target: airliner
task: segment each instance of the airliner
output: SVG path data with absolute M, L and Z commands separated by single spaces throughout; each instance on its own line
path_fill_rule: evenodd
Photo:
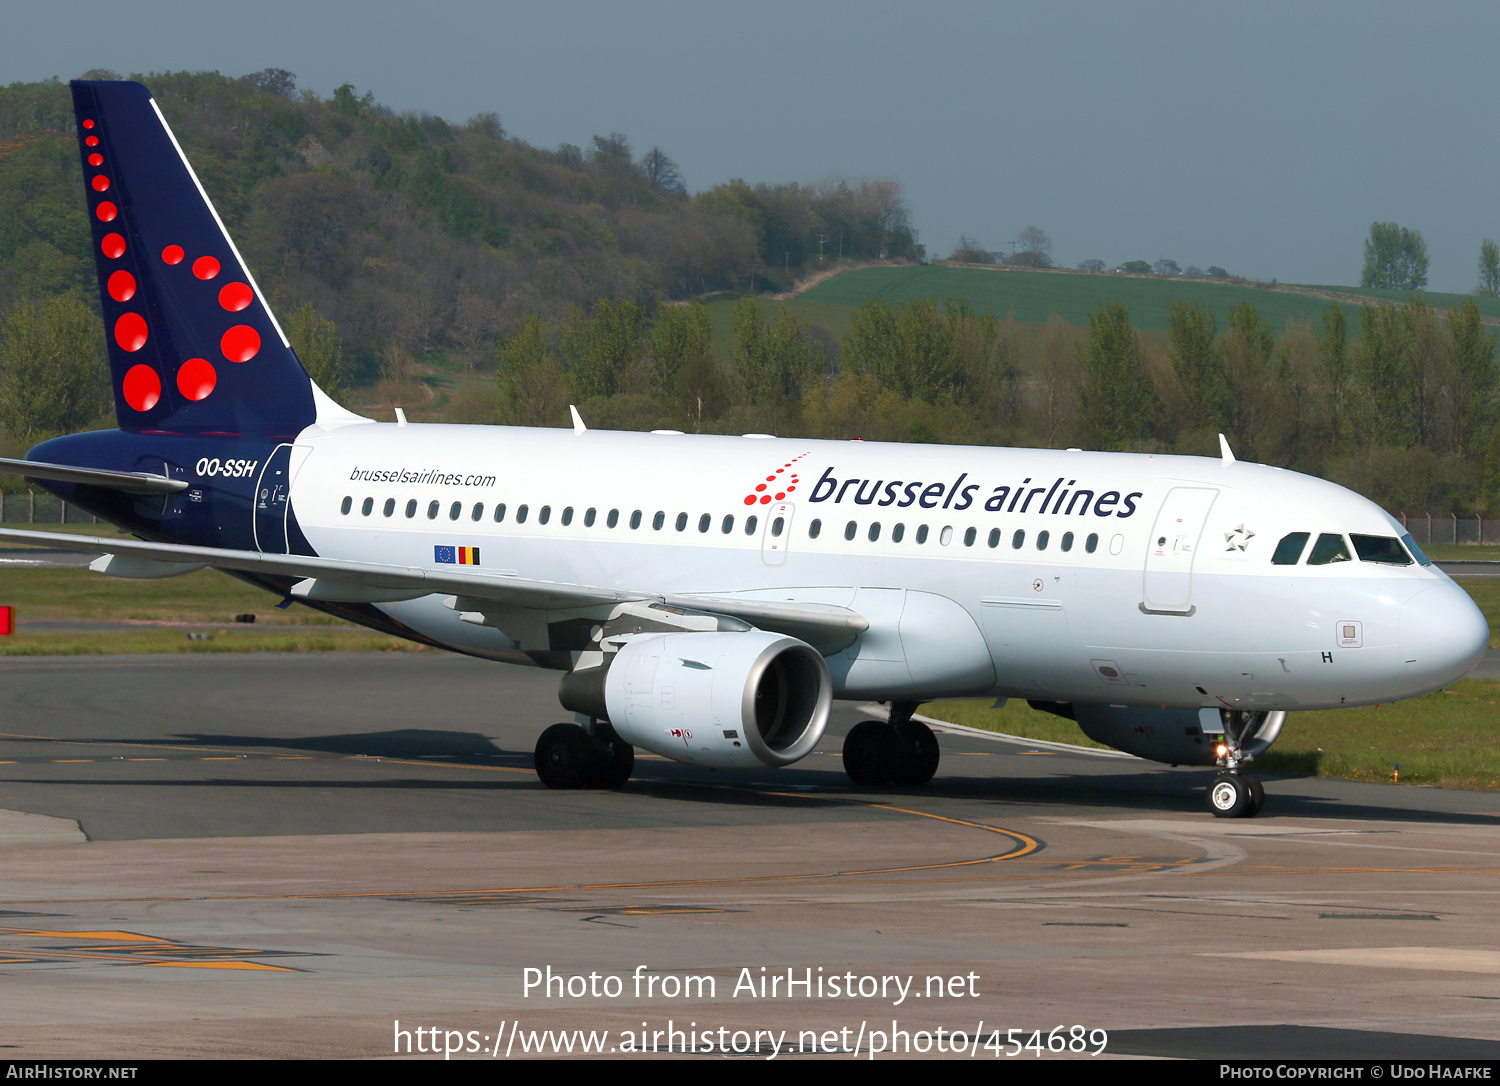
M 1303 474 L 1235 460 L 1226 441 L 1220 458 L 590 430 L 574 409 L 571 428 L 517 428 L 372 421 L 339 407 L 308 376 L 148 90 L 134 81 L 71 84 L 118 428 L 48 439 L 6 466 L 134 535 L 132 540 L 3 529 L 0 538 L 101 553 L 90 568 L 112 577 L 155 578 L 218 568 L 292 601 L 413 641 L 496 661 L 558 670 L 560 703 L 574 718 L 541 731 L 534 757 L 540 781 L 553 788 L 618 788 L 632 775 L 635 747 L 694 766 L 757 769 L 794 764 L 819 745 L 835 698 L 888 703 L 889 718 L 856 724 L 842 745 L 845 772 L 859 786 L 918 786 L 936 773 L 940 749 L 914 710 L 929 699 L 1016 699 L 1073 721 L 1093 740 L 1160 763 L 1218 768 L 1205 796 L 1216 817 L 1258 814 L 1265 792 L 1245 768 L 1277 740 L 1290 712 L 1359 706 L 1421 696 L 1463 677 L 1485 653 L 1490 635 L 1481 612 L 1384 510 L 1348 490 Z

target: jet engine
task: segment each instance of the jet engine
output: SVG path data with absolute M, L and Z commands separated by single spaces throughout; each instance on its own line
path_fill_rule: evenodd
M 631 745 L 682 762 L 715 768 L 752 768 L 787 766 L 811 752 L 823 735 L 830 713 L 833 686 L 824 658 L 808 644 L 791 637 L 752 629 L 743 631 L 643 633 L 604 642 L 605 655 L 601 666 L 571 672 L 562 679 L 560 699 L 566 708 L 599 719 L 607 719 L 618 736 Z

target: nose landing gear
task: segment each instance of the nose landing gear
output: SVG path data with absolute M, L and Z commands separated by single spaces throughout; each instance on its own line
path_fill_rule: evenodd
M 1217 760 L 1220 770 L 1207 790 L 1206 799 L 1209 810 L 1217 817 L 1255 817 L 1262 810 L 1265 801 L 1264 788 L 1259 780 L 1241 771 L 1241 767 L 1269 747 L 1278 735 L 1285 718 L 1285 712 L 1272 713 L 1225 710 L 1220 713 L 1223 724 L 1223 738 L 1218 747 Z

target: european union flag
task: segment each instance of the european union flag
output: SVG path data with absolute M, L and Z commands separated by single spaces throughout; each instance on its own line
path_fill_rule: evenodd
M 437 545 L 435 548 L 435 562 L 441 564 L 457 564 L 456 550 L 454 546 L 442 545 Z

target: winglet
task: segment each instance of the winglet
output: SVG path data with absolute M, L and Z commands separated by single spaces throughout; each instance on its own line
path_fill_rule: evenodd
M 570 405 L 569 409 L 573 424 L 573 428 L 575 435 L 580 435 L 586 432 L 586 427 L 575 405 Z
M 1221 450 L 1222 463 L 1226 465 L 1235 463 L 1236 459 L 1225 436 L 1221 432 L 1218 436 Z

